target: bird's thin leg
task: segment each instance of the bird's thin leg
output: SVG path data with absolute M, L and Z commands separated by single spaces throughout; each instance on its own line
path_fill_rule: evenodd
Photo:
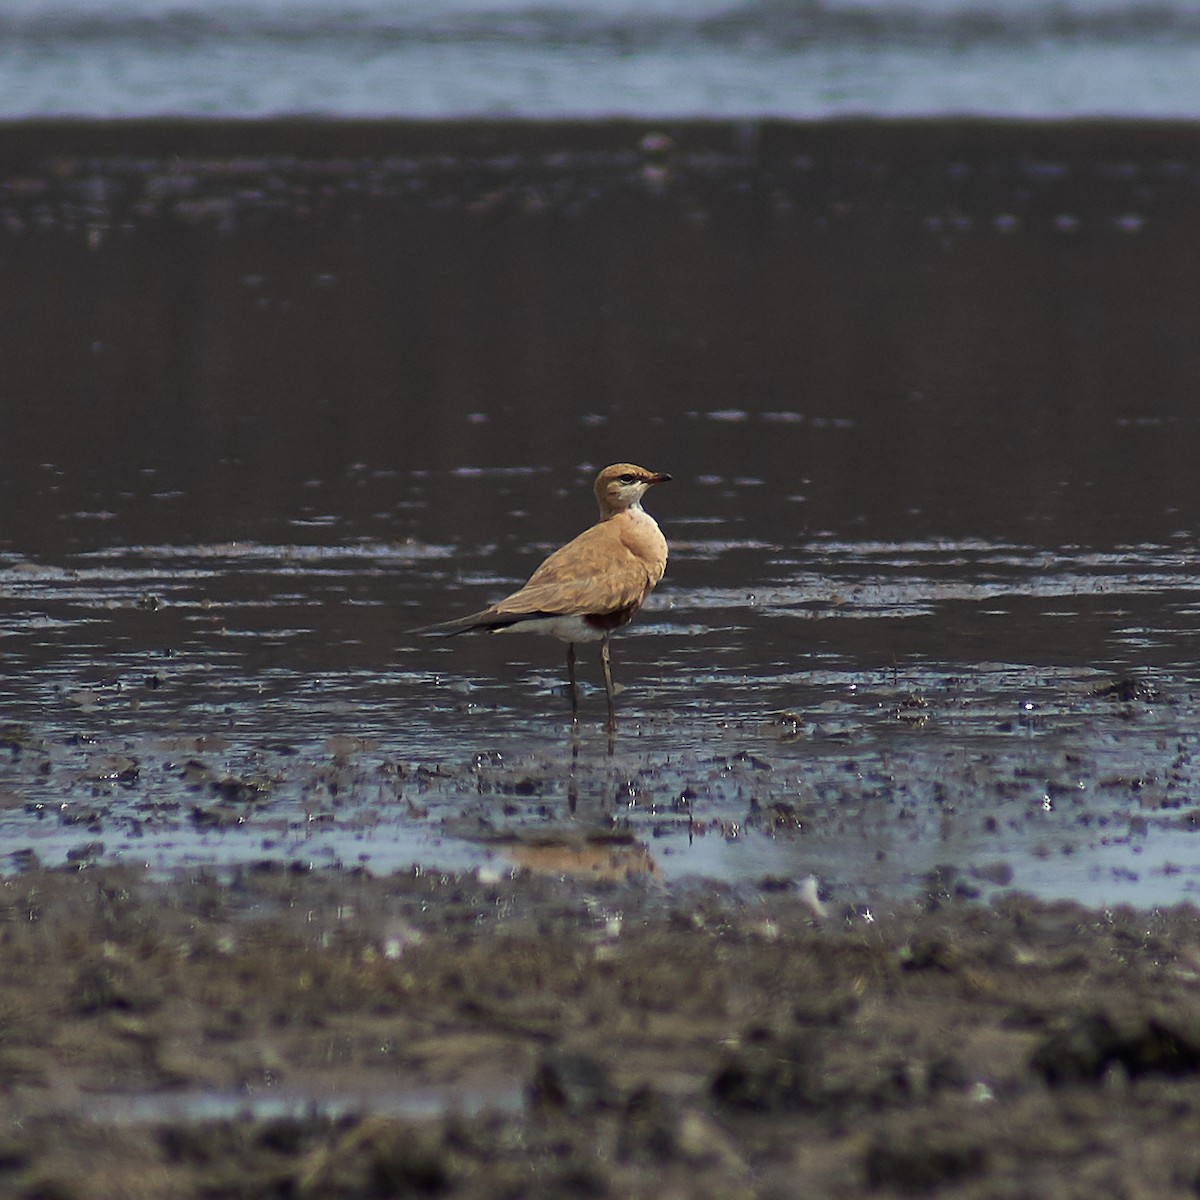
M 578 698 L 576 682 L 575 663 L 576 659 L 574 643 L 568 643 L 567 654 L 567 669 L 571 706 L 572 724 L 578 724 Z
M 577 773 L 580 743 L 579 727 L 577 723 L 572 723 L 570 736 L 571 742 L 571 762 L 568 777 L 568 805 L 569 811 L 572 816 L 576 813 L 578 796 L 577 783 Z
M 601 656 L 606 686 L 608 709 L 609 730 L 615 730 L 616 723 L 615 700 L 614 686 L 611 667 L 610 638 L 604 637 L 602 644 Z

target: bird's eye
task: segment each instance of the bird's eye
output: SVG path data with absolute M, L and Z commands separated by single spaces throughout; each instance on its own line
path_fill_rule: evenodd
M 637 477 L 631 474 L 625 474 L 619 477 L 619 482 L 627 485 L 635 483 L 637 481 Z

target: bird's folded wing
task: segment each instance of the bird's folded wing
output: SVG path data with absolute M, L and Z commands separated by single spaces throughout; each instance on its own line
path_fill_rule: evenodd
M 526 587 L 492 607 L 487 613 L 498 615 L 604 615 L 639 606 L 650 589 L 648 577 L 643 569 L 638 580 L 631 580 L 628 586 L 619 586 L 612 578 L 601 581 L 571 581 L 556 585 L 549 583 Z
M 605 614 L 640 605 L 656 582 L 645 563 L 616 539 L 592 539 L 582 536 L 553 554 L 541 565 L 523 588 L 493 606 L 491 611 L 498 614 L 548 613 L 564 615 Z

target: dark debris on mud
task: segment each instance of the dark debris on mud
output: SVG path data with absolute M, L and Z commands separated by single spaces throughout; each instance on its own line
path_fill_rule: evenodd
M 1011 897 L 992 908 L 958 902 L 937 892 L 898 913 L 829 910 L 823 919 L 796 889 L 573 882 L 518 871 L 512 877 L 307 871 L 264 865 L 227 876 L 158 882 L 128 868 L 27 871 L 0 886 L 0 1194 L 65 1200 L 120 1197 L 669 1196 L 911 1195 L 982 1196 L 1192 1193 L 1200 1183 L 1200 1007 L 1200 915 L 1194 909 L 1098 912 Z

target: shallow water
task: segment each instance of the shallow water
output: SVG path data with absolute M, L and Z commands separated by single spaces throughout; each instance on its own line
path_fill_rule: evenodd
M 427 129 L 360 130 L 353 160 L 284 156 L 265 128 L 257 155 L 155 159 L 157 133 L 131 130 L 125 149 L 80 157 L 67 130 L 51 172 L 32 160 L 5 189 L 7 293 L 0 347 L 10 371 L 0 463 L 1 832 L 7 864 L 133 860 L 166 871 L 276 858 L 307 865 L 541 870 L 819 882 L 823 894 L 868 905 L 927 890 L 983 895 L 1007 886 L 1094 902 L 1166 903 L 1193 896 L 1200 878 L 1196 793 L 1197 586 L 1195 197 L 1200 169 L 1192 128 L 948 128 L 863 127 L 762 130 L 680 129 L 665 159 L 633 130 L 490 131 L 488 151 L 424 158 Z M 614 649 L 622 724 L 610 752 L 594 653 L 578 738 L 567 723 L 561 646 L 529 638 L 418 640 L 411 627 L 476 609 L 520 583 L 544 553 L 591 521 L 590 477 L 603 462 L 628 457 L 675 476 L 648 501 L 673 546 L 667 580 Z

